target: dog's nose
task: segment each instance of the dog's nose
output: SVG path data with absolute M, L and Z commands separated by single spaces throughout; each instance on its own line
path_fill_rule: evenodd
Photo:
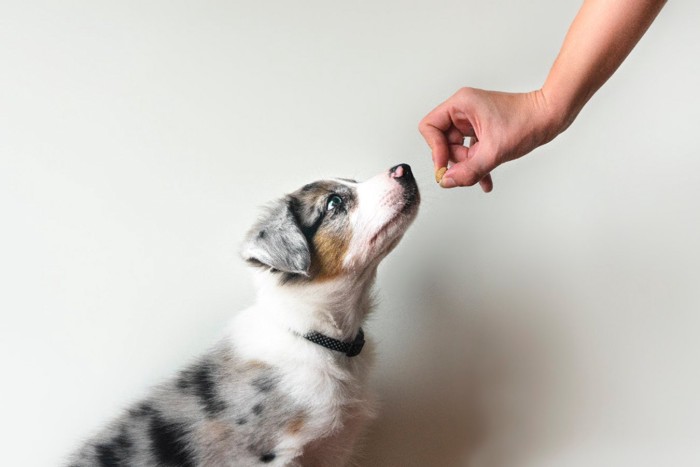
M 389 170 L 389 173 L 392 178 L 399 179 L 396 181 L 403 182 L 408 182 L 414 179 L 411 169 L 411 167 L 407 164 L 402 163 L 393 167 Z

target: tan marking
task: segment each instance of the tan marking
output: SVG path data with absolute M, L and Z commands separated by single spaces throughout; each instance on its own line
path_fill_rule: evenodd
M 200 425 L 199 434 L 203 443 L 210 445 L 214 445 L 232 438 L 234 430 L 230 425 L 224 422 L 215 420 L 213 421 L 205 421 Z
M 235 434 L 232 426 L 224 422 L 215 420 L 205 420 L 200 425 L 196 432 L 196 443 L 202 447 L 198 464 L 203 467 L 210 467 L 226 465 L 230 462 L 230 446 L 234 445 Z
M 339 276 L 343 271 L 343 264 L 346 253 L 349 246 L 349 238 L 335 233 L 326 232 L 319 230 L 313 240 L 314 246 L 314 256 L 312 262 L 312 272 L 316 280 L 327 280 Z
M 241 363 L 240 366 L 240 371 L 244 372 L 253 371 L 257 371 L 267 369 L 271 367 L 269 365 L 259 360 L 248 360 Z
M 304 414 L 300 413 L 293 418 L 289 423 L 286 430 L 288 434 L 294 435 L 298 434 L 304 427 L 306 423 L 306 418 Z

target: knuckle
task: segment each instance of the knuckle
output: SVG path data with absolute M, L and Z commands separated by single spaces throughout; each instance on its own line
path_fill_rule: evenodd
M 478 183 L 483 177 L 484 176 L 477 171 L 472 169 L 467 173 L 466 180 L 466 185 L 468 186 L 472 186 Z
M 478 173 L 471 168 L 467 167 L 457 173 L 452 177 L 459 186 L 472 186 L 479 182 L 481 178 Z
M 471 95 L 473 91 L 473 88 L 467 87 L 463 87 L 459 89 L 456 94 L 457 95 L 463 98 L 467 97 Z

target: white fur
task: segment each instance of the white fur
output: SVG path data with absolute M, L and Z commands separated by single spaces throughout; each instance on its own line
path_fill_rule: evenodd
M 416 213 L 404 214 L 403 188 L 386 172 L 362 183 L 342 182 L 356 188 L 359 200 L 358 207 L 351 215 L 352 237 L 344 262 L 348 273 L 324 282 L 281 287 L 275 274 L 265 270 L 256 272 L 258 291 L 256 304 L 240 313 L 232 322 L 228 332 L 236 352 L 245 359 L 260 360 L 282 370 L 282 384 L 296 402 L 307 409 L 313 423 L 308 424 L 296 439 L 287 440 L 289 455 L 304 454 L 296 460 L 302 465 L 345 465 L 364 424 L 373 416 L 374 399 L 367 389 L 368 374 L 373 360 L 373 347 L 369 339 L 361 354 L 351 358 L 312 343 L 300 337 L 307 332 L 314 330 L 343 341 L 352 340 L 372 308 L 371 291 L 378 263 L 396 244 Z M 277 465 L 285 465 L 280 455 Z
M 281 386 L 290 397 L 306 411 L 309 421 L 296 438 L 286 440 L 285 445 L 277 448 L 279 454 L 286 448 L 291 459 L 303 453 L 297 460 L 302 465 L 316 465 L 311 459 L 323 460 L 323 465 L 345 465 L 360 432 L 354 426 L 364 424 L 373 414 L 374 400 L 367 390 L 367 378 L 373 359 L 372 344 L 368 341 L 360 355 L 351 358 L 308 341 L 300 336 L 313 328 L 341 340 L 346 333 L 334 327 L 331 315 L 335 313 L 347 313 L 356 317 L 358 329 L 360 315 L 366 315 L 370 310 L 361 308 L 364 300 L 361 295 L 367 290 L 363 287 L 348 295 L 348 309 L 335 308 L 333 312 L 327 312 L 323 305 L 335 301 L 329 298 L 337 293 L 342 284 L 334 282 L 315 286 L 299 295 L 278 293 L 264 287 L 256 305 L 243 311 L 234 319 L 228 332 L 236 353 L 245 359 L 258 360 L 274 366 L 281 372 Z M 284 465 L 284 455 L 279 456 L 279 465 Z M 323 443 L 313 444 L 318 439 L 326 439 Z

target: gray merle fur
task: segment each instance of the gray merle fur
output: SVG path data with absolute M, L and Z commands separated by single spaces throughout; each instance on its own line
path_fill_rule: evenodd
M 87 442 L 70 459 L 67 465 L 74 467 L 141 467 L 250 466 L 263 465 L 273 461 L 276 456 L 274 449 L 288 424 L 304 413 L 279 391 L 279 377 L 273 368 L 258 362 L 249 362 L 236 358 L 228 344 L 224 340 L 203 358 L 181 372 L 169 381 L 155 388 L 146 399 L 136 403 L 95 437 Z

